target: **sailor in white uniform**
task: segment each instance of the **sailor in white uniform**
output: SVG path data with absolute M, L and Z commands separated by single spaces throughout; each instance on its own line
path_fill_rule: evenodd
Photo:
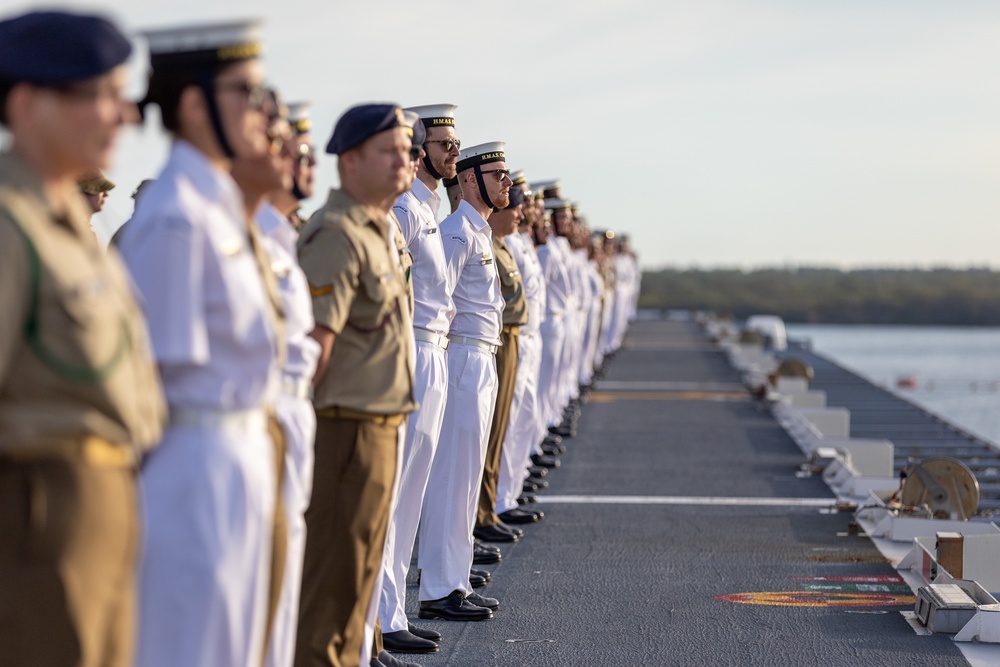
M 542 341 L 540 332 L 545 319 L 546 297 L 544 275 L 535 251 L 533 240 L 518 230 L 504 238 L 521 272 L 525 294 L 528 304 L 528 322 L 520 328 L 517 379 L 507 434 L 503 447 L 495 513 L 499 515 L 518 508 L 518 500 L 531 463 L 530 456 L 541 437 L 538 427 L 540 412 L 538 378 L 541 361 Z M 527 199 L 523 206 L 529 228 L 535 219 L 534 203 L 522 171 L 512 175 L 514 187 L 521 187 Z
M 265 667 L 291 667 L 294 653 L 306 532 L 304 515 L 311 496 L 316 418 L 311 399 L 311 382 L 320 352 L 319 345 L 309 334 L 315 326 L 308 283 L 298 263 L 296 246 L 298 234 L 290 218 L 298 207 L 298 197 L 294 195 L 295 186 L 290 178 L 256 213 L 255 219 L 277 283 L 283 309 L 287 355 L 280 375 L 280 391 L 275 404 L 276 416 L 285 433 L 286 443 L 281 491 L 286 515 L 287 535 L 286 557 L 279 598 L 267 649 Z M 287 161 L 285 176 L 291 177 L 292 161 L 301 159 L 297 141 L 290 136 L 285 143 L 281 157 Z M 296 136 L 308 131 L 309 118 L 306 105 L 298 104 L 293 122 Z
M 570 305 L 570 280 L 564 255 L 556 242 L 550 225 L 546 224 L 537 233 L 537 256 L 544 273 L 546 288 L 546 317 L 541 330 L 543 342 L 542 358 L 539 376 L 539 392 L 542 404 L 543 428 L 557 429 L 562 422 L 561 383 L 567 334 L 565 317 Z M 564 208 L 568 210 L 568 203 L 558 199 L 545 199 L 545 210 L 552 211 Z
M 263 155 L 267 149 L 257 23 L 201 26 L 147 33 L 152 70 L 146 102 L 157 104 L 174 139 L 166 167 L 143 194 L 119 246 L 141 294 L 170 412 L 170 424 L 162 443 L 142 468 L 145 547 L 140 564 L 137 665 L 241 667 L 261 664 L 268 596 L 276 485 L 274 445 L 268 435 L 266 408 L 275 401 L 278 360 L 282 355 L 273 306 L 262 274 L 264 258 L 252 239 L 239 190 L 229 174 L 230 158 Z M 207 114 L 193 113 L 192 96 L 201 102 Z
M 505 163 L 504 142 L 495 142 L 464 149 L 458 158 L 457 169 L 463 197 L 455 212 L 446 218 L 440 226 L 450 280 L 454 286 L 454 313 L 448 338 L 448 394 L 441 434 L 427 489 L 420 531 L 419 561 L 421 565 L 420 617 L 450 620 L 484 620 L 492 617 L 491 607 L 499 607 L 498 601 L 474 594 L 468 581 L 473 559 L 473 535 L 480 488 L 497 389 L 497 376 L 494 356 L 499 345 L 504 301 L 494 260 L 491 230 L 486 220 L 494 207 L 506 207 L 511 180 Z
M 414 635 L 405 613 L 406 581 L 428 478 L 440 435 L 448 389 L 447 349 L 453 286 L 446 265 L 444 247 L 437 221 L 442 201 L 436 191 L 441 177 L 455 178 L 460 144 L 455 134 L 455 104 L 437 104 L 409 108 L 404 111 L 418 114 L 426 134 L 423 160 L 418 163 L 416 177 L 410 190 L 399 196 L 393 208 L 413 262 L 411 271 L 414 300 L 413 330 L 416 341 L 414 397 L 420 407 L 409 416 L 401 461 L 400 475 L 393 515 L 388 530 L 378 613 L 382 629 L 384 646 L 388 649 L 415 653 L 434 652 L 438 646 L 427 637 L 427 631 Z

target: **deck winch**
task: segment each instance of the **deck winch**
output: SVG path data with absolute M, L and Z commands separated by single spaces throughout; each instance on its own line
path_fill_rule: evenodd
M 949 457 L 931 457 L 907 466 L 900 474 L 901 480 L 900 487 L 887 503 L 889 508 L 908 515 L 927 516 L 933 518 L 966 521 L 974 515 L 978 508 L 980 493 L 978 481 L 969 468 L 959 460 Z

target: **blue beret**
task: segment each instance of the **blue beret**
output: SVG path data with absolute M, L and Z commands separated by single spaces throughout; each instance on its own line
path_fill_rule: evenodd
M 523 204 L 526 199 L 523 190 L 518 187 L 511 187 L 509 191 L 509 203 L 506 208 L 510 209 L 515 208 Z
M 132 51 L 131 44 L 113 23 L 100 16 L 72 14 L 60 11 L 37 11 L 0 21 L 0 79 L 10 82 L 24 82 L 42 85 L 58 85 L 92 78 L 106 73 L 127 60 Z
M 412 131 L 413 129 L 412 144 L 414 146 L 423 146 L 426 140 L 427 135 L 426 130 L 422 121 L 418 120 L 413 126 Z
M 375 134 L 399 127 L 403 127 L 410 131 L 412 137 L 412 130 L 406 122 L 402 110 L 399 106 L 391 104 L 363 104 L 348 109 L 337 122 L 330 140 L 326 147 L 326 153 L 340 155 L 357 146 Z

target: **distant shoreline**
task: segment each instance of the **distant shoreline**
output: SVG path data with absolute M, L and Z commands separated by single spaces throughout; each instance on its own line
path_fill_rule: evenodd
M 849 271 L 821 268 L 730 270 L 669 269 L 644 272 L 639 308 L 670 310 L 708 310 L 742 319 L 754 314 L 772 314 L 780 316 L 788 323 L 840 325 L 844 324 L 960 326 L 1000 326 L 1000 272 L 987 269 L 864 269 Z

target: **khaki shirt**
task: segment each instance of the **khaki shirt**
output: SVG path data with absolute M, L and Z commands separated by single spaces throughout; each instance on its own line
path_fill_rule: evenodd
M 390 221 L 386 218 L 373 219 L 363 207 L 343 191 L 332 190 L 326 204 L 312 216 L 301 232 L 298 244 L 300 264 L 308 279 L 315 322 L 336 334 L 325 375 L 313 393 L 316 408 L 341 407 L 372 413 L 392 415 L 409 412 L 416 408 L 413 393 L 413 360 L 409 340 L 405 280 L 398 263 L 397 250 L 390 246 Z
M 494 233 L 492 239 L 497 269 L 501 285 L 501 290 L 504 300 L 504 308 L 502 318 L 503 326 L 520 326 L 526 324 L 528 320 L 528 303 L 524 292 L 522 278 L 517 263 L 503 240 Z
M 74 194 L 57 203 L 47 196 L 40 181 L 13 155 L 0 154 L 0 312 L 0 452 L 34 455 L 76 444 L 91 436 L 144 451 L 159 441 L 167 414 L 142 314 L 133 297 L 124 268 L 114 250 L 105 256 L 90 229 L 85 202 Z

